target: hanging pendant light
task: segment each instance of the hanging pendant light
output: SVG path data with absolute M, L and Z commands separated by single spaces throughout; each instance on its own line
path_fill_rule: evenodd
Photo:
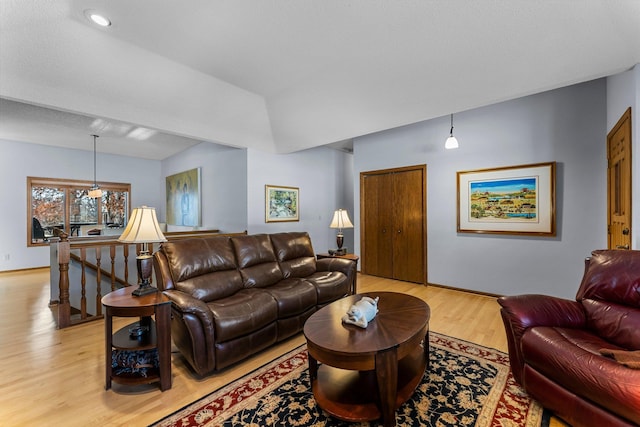
M 102 191 L 98 185 L 97 186 L 96 173 L 96 141 L 99 136 L 94 134 L 93 136 L 94 152 L 94 182 L 93 186 L 89 189 L 88 196 L 91 198 L 100 198 L 102 195 Z
M 447 139 L 445 143 L 445 149 L 457 149 L 459 146 L 457 139 L 453 136 L 453 114 L 451 114 L 451 122 L 450 135 Z

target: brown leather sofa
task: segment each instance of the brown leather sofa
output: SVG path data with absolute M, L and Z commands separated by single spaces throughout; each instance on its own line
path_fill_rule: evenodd
M 529 395 L 573 426 L 625 426 L 640 425 L 640 370 L 629 367 L 635 365 L 623 359 L 635 360 L 640 368 L 640 251 L 597 250 L 585 262 L 585 272 L 575 301 L 541 295 L 526 295 L 502 297 L 498 300 L 507 335 L 511 368 L 516 381 L 523 386 Z M 614 353 L 614 357 L 603 354 Z
M 172 301 L 172 340 L 198 375 L 205 375 L 224 368 L 302 331 L 306 319 L 319 308 L 350 293 L 356 274 L 356 264 L 349 260 L 337 258 L 316 260 L 309 234 L 301 232 L 271 234 L 223 236 L 183 240 L 164 243 L 154 255 L 154 264 L 158 286 Z

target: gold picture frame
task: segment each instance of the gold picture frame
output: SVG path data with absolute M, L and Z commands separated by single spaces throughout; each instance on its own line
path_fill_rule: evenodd
M 556 236 L 555 187 L 556 162 L 533 164 L 457 172 L 457 231 L 461 233 L 480 233 L 549 236 Z
M 278 186 L 270 185 L 265 185 L 265 222 L 288 222 L 299 221 L 299 188 L 295 187 Z

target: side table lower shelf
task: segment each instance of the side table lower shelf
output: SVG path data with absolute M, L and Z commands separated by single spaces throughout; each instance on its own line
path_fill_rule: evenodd
M 151 318 L 143 318 L 141 321 L 135 322 L 124 327 L 113 334 L 112 341 L 112 358 L 116 358 L 117 361 L 124 362 L 124 366 L 120 368 L 114 367 L 112 362 L 111 377 L 112 381 L 122 384 L 130 385 L 152 383 L 160 380 L 160 375 L 159 360 L 157 350 L 157 341 L 156 324 Z M 132 336 L 131 330 L 140 327 L 146 328 L 145 332 L 138 336 Z M 127 360 L 128 357 L 135 358 L 137 363 Z

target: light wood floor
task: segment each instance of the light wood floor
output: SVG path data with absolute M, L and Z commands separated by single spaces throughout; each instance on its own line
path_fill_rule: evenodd
M 10 426 L 60 425 L 71 426 L 142 426 L 147 425 L 247 373 L 303 343 L 304 339 L 301 334 L 236 366 L 204 378 L 196 377 L 184 363 L 181 355 L 174 350 L 172 360 L 172 389 L 162 392 L 154 385 L 127 387 L 116 384 L 108 392 L 104 387 L 104 321 L 100 320 L 61 330 L 57 330 L 49 307 L 49 269 L 0 273 L 0 346 L 2 361 L 0 369 L 0 424 Z M 358 279 L 359 291 L 390 291 L 403 292 L 424 299 L 431 307 L 430 329 L 507 352 L 506 340 L 496 298 L 429 286 L 431 287 L 360 275 Z M 132 319 L 118 318 L 114 320 L 114 330 L 124 327 Z

